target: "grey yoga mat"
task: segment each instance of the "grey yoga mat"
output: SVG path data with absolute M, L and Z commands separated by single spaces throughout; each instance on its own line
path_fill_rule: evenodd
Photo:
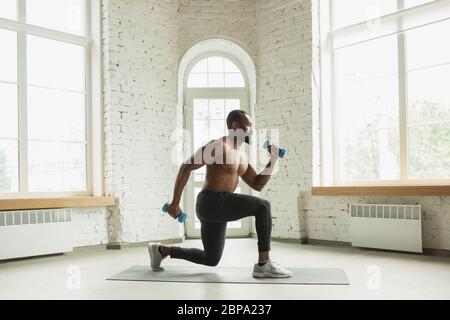
M 215 267 L 211 268 L 200 266 L 166 266 L 164 271 L 156 272 L 151 270 L 149 266 L 134 266 L 106 279 L 108 280 L 133 281 L 171 282 L 219 283 L 262 284 L 281 284 L 304 285 L 350 285 L 345 272 L 339 268 L 288 268 L 293 274 L 291 278 L 268 278 L 256 279 L 252 277 L 252 267 Z

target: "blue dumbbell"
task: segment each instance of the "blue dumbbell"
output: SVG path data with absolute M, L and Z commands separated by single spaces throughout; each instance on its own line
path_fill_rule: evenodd
M 287 153 L 287 149 L 283 148 L 279 148 L 279 158 L 283 158 Z M 272 144 L 270 140 L 268 139 L 264 142 L 263 147 L 264 149 L 268 149 Z
M 181 212 L 178 217 L 178 221 L 181 223 L 185 222 L 187 218 L 187 214 L 183 212 Z M 162 211 L 167 213 L 169 208 L 169 203 L 166 202 L 163 206 L 162 209 Z

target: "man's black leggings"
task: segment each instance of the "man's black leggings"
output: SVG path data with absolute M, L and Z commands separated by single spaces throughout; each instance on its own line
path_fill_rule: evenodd
M 203 190 L 197 195 L 196 210 L 197 216 L 201 223 L 201 234 L 204 250 L 193 248 L 171 247 L 171 258 L 175 258 L 187 260 L 196 263 L 211 266 L 216 266 L 219 262 L 223 252 L 226 234 L 227 222 L 241 219 L 245 217 L 255 216 L 255 221 L 258 240 L 258 252 L 269 251 L 272 226 L 272 220 L 270 203 L 266 200 L 253 196 L 228 192 L 212 192 L 207 190 Z

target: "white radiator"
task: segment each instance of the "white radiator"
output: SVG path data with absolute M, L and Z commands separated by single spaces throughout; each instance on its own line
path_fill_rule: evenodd
M 73 228 L 71 218 L 71 209 L 45 209 L 41 210 L 13 211 L 0 211 L 0 260 L 41 255 L 67 252 L 73 250 Z
M 414 252 L 422 252 L 421 209 L 421 205 L 393 205 L 371 204 L 350 204 L 351 223 L 350 228 L 352 246 Z

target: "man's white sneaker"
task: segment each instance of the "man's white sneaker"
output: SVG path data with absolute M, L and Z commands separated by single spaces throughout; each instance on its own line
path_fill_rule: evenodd
M 148 245 L 148 249 L 150 260 L 150 264 L 153 271 L 162 271 L 165 269 L 161 267 L 161 262 L 168 256 L 162 256 L 158 249 L 161 244 L 159 243 L 154 243 L 150 242 Z
M 265 265 L 260 266 L 256 263 L 253 270 L 253 274 L 252 274 L 254 278 L 288 278 L 292 276 L 292 272 L 282 267 L 277 263 L 270 260 L 263 264 Z

